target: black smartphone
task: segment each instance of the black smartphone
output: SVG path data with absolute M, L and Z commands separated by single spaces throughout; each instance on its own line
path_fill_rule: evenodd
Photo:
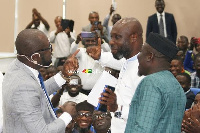
M 96 110 L 102 111 L 103 112 L 107 112 L 107 105 L 98 103 L 97 108 L 96 106 Z M 103 91 L 103 92 L 110 93 L 106 91 L 105 88 L 107 88 L 113 91 L 114 92 L 115 91 L 115 87 L 109 86 L 110 85 L 105 85 L 105 87 Z
M 69 27 L 70 31 L 73 32 L 74 22 L 73 20 L 66 19 L 62 19 L 61 21 L 61 25 L 63 29 L 64 30 Z

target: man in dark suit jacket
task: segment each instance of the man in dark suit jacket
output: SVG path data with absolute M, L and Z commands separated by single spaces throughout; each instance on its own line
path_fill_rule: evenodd
M 191 80 L 191 78 L 189 74 L 185 73 L 179 73 L 176 77 L 176 78 L 181 85 L 185 93 L 187 100 L 186 104 L 185 109 L 187 109 L 191 108 L 192 103 L 193 103 L 195 98 L 195 94 L 190 90 Z
M 168 38 L 168 39 L 172 41 L 176 44 L 177 34 L 177 29 L 175 20 L 173 14 L 168 13 L 164 12 L 165 4 L 164 0 L 156 0 L 155 2 L 155 6 L 157 11 L 158 12 L 154 14 L 150 16 L 149 16 L 147 24 L 146 37 L 147 38 L 150 32 L 157 33 L 161 34 L 160 33 L 159 26 L 161 16 L 160 18 L 160 15 L 164 16 L 161 18 L 163 18 L 164 26 L 164 36 Z

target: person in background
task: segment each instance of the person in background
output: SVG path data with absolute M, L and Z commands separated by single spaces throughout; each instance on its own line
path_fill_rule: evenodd
M 176 45 L 178 48 L 178 49 L 183 51 L 184 55 L 185 55 L 189 47 L 189 42 L 187 37 L 183 35 L 179 37 Z
M 184 62 L 184 68 L 192 73 L 193 72 L 195 72 L 194 65 L 194 56 L 199 53 L 200 53 L 200 38 L 198 38 L 192 37 L 190 42 L 190 46 L 189 49 L 186 54 Z
M 13 61 L 5 75 L 3 82 L 2 88 L 3 104 L 3 133 L 42 133 L 46 132 L 51 133 L 57 133 L 64 132 L 66 127 L 70 122 L 72 118 L 69 114 L 65 112 L 58 119 L 56 116 L 51 103 L 49 99 L 49 95 L 58 90 L 64 84 L 71 74 L 69 71 L 74 71 L 78 69 L 78 61 L 75 56 L 80 51 L 77 51 L 67 60 L 63 66 L 63 70 L 48 80 L 44 81 L 39 71 L 40 68 L 44 67 L 48 67 L 52 62 L 52 47 L 46 35 L 42 31 L 35 29 L 25 29 L 19 33 L 16 39 L 15 44 L 17 52 L 17 59 Z
M 75 121 L 77 114 L 76 107 L 77 103 L 70 101 L 65 102 L 61 107 L 60 107 L 63 112 L 67 112 L 68 113 L 72 116 L 72 120 L 67 126 L 65 130 L 65 133 L 78 133 L 76 132 L 75 131 Z
M 199 105 L 200 101 L 200 93 L 197 93 L 196 97 L 195 95 L 194 105 L 189 110 L 185 111 L 184 117 L 183 118 L 181 131 L 183 131 L 180 133 L 200 133 L 200 103 Z
M 151 32 L 156 33 L 158 33 L 167 38 L 176 44 L 177 36 L 177 28 L 175 20 L 173 14 L 172 14 L 165 12 L 164 11 L 165 7 L 165 3 L 164 0 L 155 0 L 155 7 L 157 11 L 158 12 L 148 17 L 147 27 L 146 34 L 146 38 L 148 38 L 148 37 Z
M 83 102 L 82 102 L 76 105 L 77 116 L 75 121 L 76 121 L 77 126 L 75 130 L 76 130 L 80 133 L 92 133 L 90 129 L 91 128 L 92 120 L 92 115 L 94 110 L 94 106 L 90 104 L 86 101 L 85 101 Z
M 192 103 L 193 103 L 195 98 L 195 94 L 190 90 L 191 82 L 191 78 L 189 74 L 185 73 L 181 73 L 177 74 L 176 78 L 182 87 L 186 95 L 187 100 L 185 109 L 187 109 L 191 108 Z
M 139 67 L 138 68 L 138 75 L 145 75 L 146 77 L 140 82 L 132 99 L 130 106 L 129 114 L 127 123 L 125 133 L 142 133 L 140 132 L 147 133 L 179 133 L 181 130 L 181 124 L 183 116 L 185 109 L 186 97 L 183 90 L 181 86 L 173 75 L 169 70 L 170 65 L 170 61 L 177 55 L 178 50 L 174 43 L 162 36 L 157 33 L 150 33 L 146 41 L 143 46 L 141 51 L 138 56 Z
M 109 43 L 107 31 L 105 27 L 103 26 L 102 25 L 100 21 L 99 20 L 99 16 L 98 12 L 93 11 L 89 13 L 89 17 L 88 19 L 90 22 L 90 24 L 84 27 L 82 27 L 82 31 L 91 32 L 96 31 L 101 38 L 107 43 Z
M 113 14 L 114 10 L 115 11 L 113 6 L 111 5 L 109 14 L 105 17 L 103 22 L 103 26 L 106 27 L 108 34 L 107 32 L 108 36 L 108 40 L 110 41 L 111 37 L 110 38 L 110 33 L 114 24 L 119 20 L 121 19 L 121 15 L 119 14 Z M 108 25 L 111 15 L 113 15 L 111 20 L 112 22 L 112 26 L 108 26 Z
M 26 29 L 36 29 L 40 30 L 45 33 L 46 36 L 48 36 L 48 32 L 50 28 L 49 24 L 48 23 L 37 10 L 38 9 L 34 8 L 32 10 L 32 20 L 26 27 Z
M 181 57 L 176 56 L 171 62 L 170 66 L 170 70 L 172 74 L 176 77 L 177 74 L 182 73 L 188 73 L 190 76 L 190 72 L 189 72 L 185 70 L 184 71 L 183 60 L 182 61 Z
M 104 67 L 97 61 L 92 58 L 91 57 L 87 52 L 88 48 L 93 47 L 98 45 L 98 39 L 100 40 L 102 39 L 98 38 L 98 34 L 95 32 L 91 32 L 87 34 L 89 34 L 93 37 L 89 38 L 91 37 L 82 37 L 80 32 L 80 34 L 77 37 L 76 41 L 73 42 L 71 46 L 70 52 L 71 54 L 75 52 L 78 49 L 80 49 L 80 51 L 77 55 L 76 57 L 78 58 L 79 64 L 78 74 L 81 79 L 82 85 L 83 85 L 81 91 L 83 93 L 87 95 L 88 95 L 95 84 L 96 82 L 99 78 L 104 69 Z M 108 44 L 106 43 L 101 43 L 100 46 L 102 51 L 110 52 L 110 48 Z M 78 48 L 79 41 L 80 43 L 81 41 L 84 46 L 84 48 Z M 88 71 L 89 69 L 89 73 Z
M 50 42 L 55 44 L 54 51 L 53 55 L 56 59 L 54 63 L 55 68 L 56 67 L 63 64 L 62 60 L 67 58 L 70 54 L 70 48 L 72 43 L 76 38 L 75 34 L 71 31 L 69 27 L 68 27 L 65 29 L 64 30 L 61 24 L 62 18 L 61 16 L 57 16 L 54 21 L 55 23 L 55 25 L 57 29 L 53 31 L 50 32 Z
M 100 111 L 98 110 L 94 110 L 93 114 L 92 118 L 93 116 L 93 126 L 96 133 L 111 133 L 110 126 L 111 128 L 111 121 L 112 117 L 110 112 L 109 111 L 105 112 Z
M 194 61 L 194 66 L 195 72 L 191 73 L 191 88 L 200 88 L 200 54 L 199 52 L 196 56 L 195 54 Z
M 79 76 L 75 75 L 72 75 L 69 80 L 70 81 L 67 81 L 62 87 L 62 89 L 61 89 L 52 97 L 51 101 L 54 107 L 61 106 L 65 103 L 65 102 L 70 101 L 77 103 L 83 102 L 83 101 L 87 100 L 87 95 L 84 94 L 79 91 L 83 88 L 82 87 L 81 80 Z

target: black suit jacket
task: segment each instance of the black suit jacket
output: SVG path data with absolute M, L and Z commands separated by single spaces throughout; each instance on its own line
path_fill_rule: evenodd
M 173 14 L 167 13 L 165 11 L 165 18 L 166 28 L 167 34 L 167 38 L 172 41 L 176 44 L 177 34 L 177 29 L 175 20 Z M 150 32 L 157 33 L 159 33 L 159 27 L 158 22 L 157 15 L 156 13 L 148 17 L 147 27 L 146 34 L 146 38 L 147 38 Z
M 186 106 L 185 108 L 187 109 L 191 108 L 192 103 L 193 103 L 195 98 L 195 94 L 190 90 L 186 95 L 187 99 Z

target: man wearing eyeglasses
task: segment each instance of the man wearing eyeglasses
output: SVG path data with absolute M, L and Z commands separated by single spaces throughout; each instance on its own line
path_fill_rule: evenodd
M 48 96 L 59 89 L 72 74 L 68 72 L 77 70 L 78 66 L 78 62 L 75 56 L 78 52 L 77 50 L 65 63 L 63 70 L 44 82 L 41 75 L 38 70 L 43 67 L 47 67 L 51 64 L 52 48 L 46 36 L 42 31 L 35 29 L 25 29 L 19 33 L 17 37 L 15 42 L 17 53 L 17 59 L 11 64 L 9 69 L 4 78 L 2 91 L 3 95 L 3 116 L 4 114 L 3 123 L 3 132 L 6 133 L 59 133 L 64 132 L 66 127 L 70 122 L 72 118 L 68 113 L 63 113 L 58 119 L 56 116 L 51 103 Z
M 110 126 L 111 128 L 111 120 L 112 118 L 110 112 L 104 112 L 96 110 L 94 110 L 93 115 L 93 123 L 94 129 L 96 132 L 97 133 L 111 133 Z
M 76 105 L 77 116 L 76 119 L 77 126 L 76 130 L 80 133 L 91 133 L 91 130 L 90 130 L 92 122 L 92 115 L 94 110 L 94 106 L 90 104 L 86 101 L 86 100 Z

